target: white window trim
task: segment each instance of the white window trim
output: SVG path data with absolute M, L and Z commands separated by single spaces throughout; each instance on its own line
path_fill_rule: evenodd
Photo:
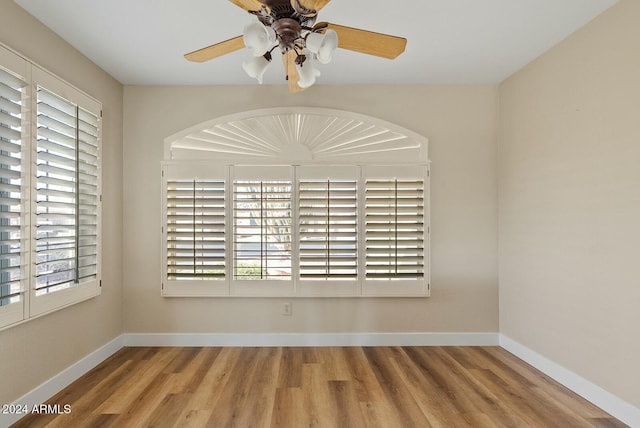
M 430 228 L 428 140 L 416 133 L 376 118 L 338 110 L 306 107 L 289 107 L 251 111 L 223 117 L 197 125 L 167 138 L 165 142 L 165 159 L 162 163 L 162 207 L 163 243 L 166 243 L 166 189 L 167 171 L 180 171 L 184 178 L 213 178 L 210 171 L 224 168 L 225 172 L 216 174 L 217 179 L 224 176 L 227 191 L 226 206 L 227 224 L 226 261 L 226 279 L 219 281 L 167 281 L 166 244 L 161 251 L 162 276 L 161 295 L 168 297 L 221 296 L 238 297 L 387 297 L 430 296 Z M 298 229 L 298 181 L 304 170 L 320 167 L 329 177 L 336 179 L 350 168 L 358 171 L 358 219 L 364 219 L 364 184 L 368 171 L 383 170 L 394 171 L 393 177 L 409 176 L 423 179 L 425 196 L 424 219 L 424 278 L 417 280 L 366 280 L 364 273 L 364 222 L 359 220 L 358 243 L 358 279 L 351 281 L 303 280 L 299 278 Z M 238 281 L 233 279 L 233 200 L 234 169 L 252 170 L 255 178 L 279 177 L 280 172 L 268 173 L 268 168 L 291 168 L 293 198 L 292 209 L 293 241 L 292 264 L 292 280 Z
M 101 116 L 102 106 L 100 102 L 32 61 L 0 43 L 0 67 L 21 77 L 26 83 L 23 99 L 24 104 L 23 133 L 23 155 L 22 186 L 25 190 L 23 194 L 23 236 L 25 259 L 22 263 L 24 270 L 21 302 L 0 307 L 0 330 L 11 327 L 94 297 L 101 295 L 102 239 L 101 227 L 102 223 L 102 179 L 101 126 L 100 131 L 98 151 L 97 204 L 97 271 L 96 278 L 73 287 L 35 297 L 35 271 L 33 265 L 35 246 L 35 177 L 36 171 L 35 164 L 37 145 L 35 140 L 37 133 L 37 100 L 36 93 L 38 85 L 94 114 Z

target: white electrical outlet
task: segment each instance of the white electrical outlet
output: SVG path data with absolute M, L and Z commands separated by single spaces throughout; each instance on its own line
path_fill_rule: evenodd
M 291 316 L 292 314 L 292 302 L 285 302 L 282 307 L 282 315 L 285 316 Z

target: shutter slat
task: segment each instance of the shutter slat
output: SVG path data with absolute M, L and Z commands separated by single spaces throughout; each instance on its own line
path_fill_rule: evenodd
M 0 97 L 0 109 L 10 114 L 15 115 L 21 115 L 21 100 L 13 101 L 4 97 Z M 0 83 L 0 86 L 2 86 L 2 83 Z
M 0 110 L 0 124 L 2 124 L 6 126 L 6 127 L 15 128 L 19 128 L 21 125 L 21 118 L 10 114 L 7 112 Z
M 18 137 L 14 140 L 18 142 L 12 142 L 0 140 L 0 150 L 5 151 L 11 153 L 21 153 L 21 147 L 20 140 L 19 138 L 20 134 L 18 133 Z M 2 133 L 10 128 L 0 127 L 0 137 L 8 140 L 13 139 L 6 136 Z M 14 130 L 9 130 L 12 131 Z
M 21 186 L 20 184 L 16 184 L 0 183 L 0 191 L 3 192 L 12 193 L 16 193 L 20 194 L 21 192 Z M 6 180 L 7 178 L 2 175 L 2 171 L 4 171 L 5 170 L 0 168 L 0 177 L 4 178 Z
M 20 179 L 21 177 L 21 172 L 19 171 L 2 168 L 0 172 L 0 177 L 1 177 L 7 180 L 13 180 Z
M 48 174 L 56 175 L 59 176 L 70 177 L 70 173 L 74 172 L 68 168 L 61 168 L 57 166 L 53 166 L 49 164 L 39 164 L 37 167 L 37 177 L 39 178 L 48 177 L 47 173 Z M 69 181 L 73 181 L 70 178 Z
M 1 213 L 0 211 L 0 219 L 20 219 L 21 215 L 19 212 L 2 211 Z
M 4 166 L 19 167 L 22 165 L 22 159 L 18 157 L 8 156 L 0 153 L 0 165 Z M 6 169 L 8 168 L 4 168 L 2 169 Z M 0 175 L 1 177 L 1 172 Z
M 47 150 L 51 148 L 63 147 L 72 150 L 74 154 L 75 152 L 76 141 L 74 136 L 61 133 L 53 129 L 44 127 L 39 127 L 37 131 L 38 142 L 38 146 Z
M 19 88 L 13 87 L 11 86 L 15 86 L 1 79 L 5 76 L 0 76 L 0 97 L 4 98 L 10 101 L 17 103 L 21 102 L 22 93 Z
M 26 86 L 26 82 L 19 77 L 0 68 L 0 83 L 9 87 L 14 88 L 22 88 Z
M 75 189 L 74 177 L 70 176 L 66 180 L 64 179 L 55 178 L 43 176 L 38 176 L 38 190 L 40 194 L 46 195 L 47 185 L 51 185 L 71 189 Z M 56 191 L 61 189 L 55 189 Z

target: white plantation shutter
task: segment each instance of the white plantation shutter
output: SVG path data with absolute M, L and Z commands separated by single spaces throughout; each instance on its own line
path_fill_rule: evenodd
M 238 295 L 279 295 L 287 292 L 287 287 L 292 286 L 293 233 L 293 217 L 292 168 L 287 166 L 274 166 L 231 166 L 232 185 L 230 189 L 233 196 L 231 209 L 233 220 L 232 228 L 233 243 L 231 256 L 233 260 L 232 291 Z
M 357 181 L 353 179 L 308 179 L 300 178 L 299 183 L 299 242 L 300 278 L 314 280 L 320 279 L 329 280 L 357 280 Z
M 280 180 L 276 179 L 260 180 L 249 180 L 234 180 L 233 188 L 234 242 L 233 267 L 235 280 L 291 280 L 292 240 L 292 180 Z
M 416 280 L 425 278 L 425 181 L 420 178 L 387 179 L 381 178 L 367 178 L 365 185 L 365 214 L 366 280 Z
M 28 237 L 24 231 L 23 216 L 23 207 L 24 199 L 23 194 L 24 174 L 23 145 L 23 94 L 26 84 L 23 80 L 0 68 L 0 307 L 5 307 L 12 304 L 21 302 L 24 290 L 23 283 L 25 276 L 26 254 L 27 246 L 25 241 Z M 0 326 L 19 319 L 9 319 L 3 320 L 0 315 Z
M 36 196 L 36 231 L 35 266 L 35 296 L 66 289 L 98 278 L 99 156 L 99 118 L 97 113 L 90 112 L 42 87 L 37 88 L 37 111 Z
M 225 180 L 168 180 L 166 198 L 167 258 L 167 280 L 224 280 L 226 276 L 225 248 Z
M 101 126 L 101 103 L 12 51 L 0 46 L 0 328 L 100 295 L 100 286 Z
M 229 166 L 182 162 L 163 164 L 164 243 L 163 258 L 163 296 L 425 296 L 429 295 L 428 168 L 422 165 L 384 166 L 325 165 L 280 166 L 276 165 Z

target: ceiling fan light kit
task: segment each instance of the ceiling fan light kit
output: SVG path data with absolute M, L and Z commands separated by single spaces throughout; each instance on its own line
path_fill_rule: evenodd
M 194 51 L 185 55 L 186 59 L 197 62 L 203 62 L 246 47 L 254 57 L 244 61 L 241 66 L 249 76 L 258 80 L 262 84 L 264 75 L 272 59 L 272 53 L 277 47 L 281 51 L 290 91 L 296 92 L 312 86 L 321 72 L 314 66 L 313 61 L 328 65 L 336 48 L 341 48 L 390 59 L 395 58 L 404 51 L 407 39 L 328 23 L 316 23 L 317 13 L 331 0 L 229 0 L 256 17 L 258 20 L 246 25 L 241 36 Z

